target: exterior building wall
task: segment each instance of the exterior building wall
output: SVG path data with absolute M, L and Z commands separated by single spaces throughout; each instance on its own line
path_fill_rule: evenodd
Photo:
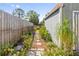
M 73 25 L 72 27 L 73 21 L 73 11 L 79 11 L 79 3 L 65 3 L 63 4 L 62 13 L 62 18 L 64 18 L 64 17 L 69 19 L 70 23 L 70 27 L 72 30 Z
M 74 17 L 75 18 L 73 22 L 73 11 L 79 11 L 79 3 L 65 3 L 63 4 L 63 8 L 62 8 L 62 20 L 66 17 L 70 21 L 70 28 L 74 33 L 76 35 L 77 38 L 77 41 L 76 41 L 76 38 L 75 38 L 76 43 L 74 45 L 75 50 L 79 51 L 79 34 L 77 34 L 77 33 L 79 33 L 79 31 L 78 30 L 79 30 L 79 27 L 78 27 L 79 26 L 79 23 L 77 23 L 77 29 L 78 29 L 77 31 L 77 33 L 76 33 L 76 30 L 74 32 L 73 29 L 76 29 L 76 26 L 73 28 L 74 25 L 76 25 L 76 24 L 72 24 L 77 21 L 78 22 L 79 18 L 77 17 L 77 15 L 74 15 Z M 77 18 L 76 17 L 77 17 Z M 76 34 L 77 34 L 77 35 Z
M 76 25 L 77 26 L 77 31 L 75 30 L 74 33 L 74 34 L 78 34 L 76 36 L 77 40 L 75 45 L 74 43 L 75 46 L 74 46 L 79 52 L 79 33 L 78 35 L 79 31 L 79 22 L 78 24 L 79 20 L 78 22 L 79 18 L 78 16 L 79 12 L 79 3 L 65 3 L 64 2 L 63 7 L 59 8 L 59 11 L 56 11 L 50 16 L 46 19 L 45 24 L 47 29 L 51 35 L 52 36 L 52 40 L 53 40 L 55 44 L 60 45 L 59 43 L 61 42 L 59 41 L 58 40 L 56 32 L 57 28 L 57 24 L 60 24 L 58 23 L 62 24 L 64 18 L 67 18 L 69 20 L 70 24 L 71 25 L 69 25 L 71 30 L 73 31 L 74 30 L 72 29 L 76 29 L 76 27 L 74 28 L 72 27 Z M 77 11 L 78 12 L 77 15 L 74 15 L 74 19 L 75 18 L 73 22 L 73 11 Z M 77 24 L 73 24 L 73 23 L 77 21 Z M 78 33 L 75 33 L 76 32 Z
M 57 38 L 57 29 L 59 25 L 60 21 L 60 9 L 58 10 L 48 18 L 46 19 L 45 24 L 46 28 L 51 35 L 52 39 L 53 42 L 58 46 L 60 46 L 59 42 L 60 43 L 59 38 Z

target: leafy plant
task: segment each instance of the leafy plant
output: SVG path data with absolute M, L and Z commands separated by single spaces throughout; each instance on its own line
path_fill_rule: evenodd
M 19 8 L 17 8 L 13 11 L 13 15 L 19 17 L 19 18 L 23 18 L 25 13 L 23 9 Z
M 42 26 L 41 26 L 40 30 L 39 30 L 42 38 L 47 41 L 52 41 L 52 39 L 50 35 L 46 29 L 44 25 Z
M 44 40 L 45 38 L 46 42 L 46 43 L 48 47 L 48 50 L 44 51 L 44 55 L 49 56 L 66 56 L 73 55 L 73 40 L 75 39 L 75 35 L 73 33 L 70 28 L 70 24 L 67 18 L 65 18 L 62 22 L 62 23 L 59 27 L 57 34 L 61 41 L 62 47 L 63 48 L 58 48 L 51 40 L 50 42 L 51 37 L 50 39 L 50 35 L 47 34 L 49 34 L 44 25 L 45 24 L 41 25 L 40 33 Z M 48 38 L 47 39 L 47 37 L 48 37 Z M 47 42 L 47 40 L 48 40 L 48 41 Z
M 26 33 L 24 33 L 21 37 L 22 40 L 24 45 L 24 48 L 20 49 L 22 50 L 17 51 L 13 48 L 15 47 L 9 46 L 6 47 L 0 50 L 2 51 L 0 54 L 3 56 L 8 56 L 6 55 L 13 56 L 23 56 L 27 55 L 28 51 L 28 50 L 31 46 L 32 38 L 32 33 L 30 32 Z
M 46 42 L 47 44 L 48 50 L 44 51 L 44 55 L 49 56 L 64 56 L 65 54 L 64 50 L 59 48 L 52 42 Z
M 38 25 L 39 23 L 39 17 L 38 19 L 39 15 L 39 14 L 33 10 L 31 10 L 27 12 L 26 18 L 28 18 L 30 22 L 31 22 L 35 25 Z
M 64 18 L 61 25 L 60 26 L 58 30 L 58 37 L 60 38 L 62 45 L 62 47 L 66 53 L 68 56 L 68 54 L 71 55 L 73 53 L 70 53 L 74 50 L 72 50 L 73 46 L 73 39 L 74 41 L 73 37 L 73 33 L 70 28 L 70 24 L 67 18 Z

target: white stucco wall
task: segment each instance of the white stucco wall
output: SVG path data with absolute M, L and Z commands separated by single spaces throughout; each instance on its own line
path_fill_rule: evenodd
M 51 35 L 53 42 L 58 46 L 60 46 L 60 42 L 58 37 L 57 39 L 57 28 L 60 22 L 60 11 L 59 13 L 60 10 L 57 11 L 57 12 L 53 14 L 47 19 L 46 18 L 45 24 L 46 28 L 49 32 Z

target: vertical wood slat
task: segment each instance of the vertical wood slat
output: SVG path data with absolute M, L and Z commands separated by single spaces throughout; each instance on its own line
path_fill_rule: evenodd
M 23 30 L 27 31 L 28 27 L 27 29 L 28 26 L 31 27 L 33 26 L 33 24 L 25 20 L 23 20 L 17 17 L 11 15 L 5 12 L 0 10 L 0 49 L 5 47 L 10 44 L 14 44 L 16 41 L 20 39 L 21 34 Z

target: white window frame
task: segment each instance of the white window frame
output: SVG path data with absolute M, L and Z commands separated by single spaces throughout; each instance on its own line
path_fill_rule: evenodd
M 75 28 L 74 23 L 74 14 L 75 12 L 79 12 L 79 11 L 73 11 L 73 18 L 72 16 L 73 24 L 73 33 L 74 31 L 74 26 Z
M 74 14 L 75 12 L 79 12 L 79 11 L 73 11 L 73 19 L 72 17 L 73 21 L 73 33 L 74 31 Z
M 72 13 L 73 18 L 72 16 L 72 18 L 73 22 L 72 20 L 73 24 L 73 31 L 74 33 L 74 29 L 75 25 L 74 27 L 75 23 L 74 25 L 75 18 L 74 20 L 74 14 L 75 12 L 79 12 L 78 10 L 74 10 Z M 77 47 L 73 46 L 73 49 L 76 50 L 76 48 Z M 74 42 L 73 40 L 73 45 L 74 43 Z M 73 38 L 74 39 L 74 35 Z

